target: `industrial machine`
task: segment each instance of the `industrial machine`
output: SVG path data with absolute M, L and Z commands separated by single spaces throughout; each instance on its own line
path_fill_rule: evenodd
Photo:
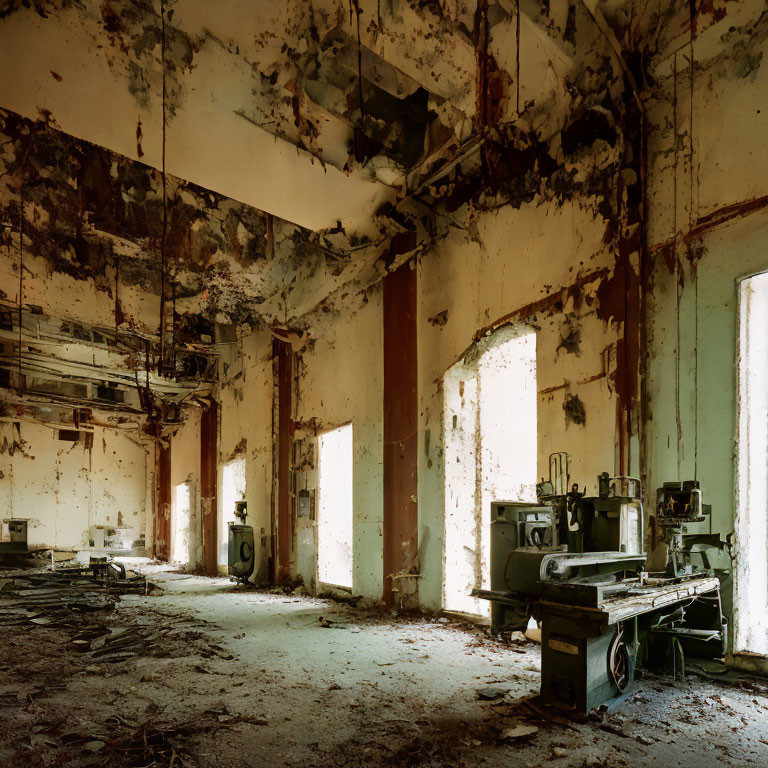
M 711 513 L 711 506 L 703 503 L 703 496 L 698 481 L 665 482 L 658 490 L 655 523 L 661 530 L 661 539 L 665 550 L 666 567 L 663 572 L 648 572 L 648 580 L 661 579 L 684 582 L 707 576 L 717 576 L 719 583 L 724 585 L 730 578 L 730 570 L 724 571 L 713 566 L 712 550 L 727 551 L 729 559 L 733 558 L 731 536 L 722 541 L 719 534 L 705 533 L 689 533 L 687 525 L 704 522 Z M 675 667 L 684 667 L 685 654 L 701 657 L 715 657 L 721 655 L 727 642 L 727 624 L 723 616 L 721 593 L 719 589 L 685 605 L 681 605 L 677 611 L 656 624 L 652 630 L 654 637 L 666 636 L 669 654 Z
M 472 593 L 491 602 L 493 632 L 524 630 L 531 616 L 542 625 L 542 696 L 549 701 L 587 711 L 629 689 L 638 665 L 682 664 L 685 653 L 722 654 L 725 635 L 718 580 L 705 561 L 696 564 L 690 544 L 701 544 L 701 537 L 688 538 L 680 530 L 683 521 L 696 522 L 704 512 L 698 483 L 667 483 L 660 491 L 659 519 L 669 543 L 669 563 L 664 573 L 649 573 L 646 569 L 644 518 L 639 479 L 599 475 L 597 496 L 588 496 L 570 481 L 568 456 L 561 453 L 550 456 L 550 479 L 537 485 L 538 504 L 494 502 L 491 511 L 491 588 Z
M 235 506 L 235 516 L 240 523 L 228 522 L 228 572 L 232 580 L 246 583 L 254 570 L 254 536 L 252 526 L 245 524 L 247 513 L 247 501 L 236 501 Z

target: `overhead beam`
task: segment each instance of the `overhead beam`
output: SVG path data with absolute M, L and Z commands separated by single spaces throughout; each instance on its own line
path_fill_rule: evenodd
M 388 187 L 369 179 L 364 170 L 348 174 L 269 131 L 269 123 L 260 126 L 244 118 L 253 102 L 253 90 L 262 79 L 244 58 L 205 38 L 194 55 L 194 66 L 184 67 L 174 63 L 174 82 L 164 111 L 161 84 L 162 65 L 155 50 L 125 53 L 113 43 L 101 22 L 75 5 L 41 17 L 32 9 L 21 9 L 0 21 L 0 106 L 34 120 L 45 114 L 63 131 L 159 169 L 163 167 L 163 145 L 165 141 L 165 168 L 168 173 L 312 230 L 334 227 L 338 219 L 360 233 L 370 232 L 374 210 L 395 195 Z M 327 131 L 330 114 L 320 127 Z

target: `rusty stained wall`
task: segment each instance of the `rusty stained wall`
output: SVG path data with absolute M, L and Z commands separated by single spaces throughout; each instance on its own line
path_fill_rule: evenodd
M 444 372 L 470 347 L 478 332 L 503 319 L 527 323 L 538 332 L 539 424 L 539 467 L 551 450 L 566 449 L 574 456 L 573 478 L 591 489 L 598 471 L 617 471 L 621 457 L 616 382 L 623 375 L 619 352 L 623 280 L 615 275 L 639 274 L 636 252 L 621 242 L 622 193 L 638 182 L 622 163 L 628 153 L 621 124 L 622 92 L 618 63 L 580 11 L 574 31 L 564 18 L 565 32 L 599 65 L 566 84 L 574 99 L 560 98 L 538 134 L 499 124 L 472 172 L 462 167 L 431 190 L 443 201 L 434 244 L 419 255 L 419 530 L 422 559 L 421 601 L 425 607 L 438 608 L 440 602 L 442 498 L 440 381 Z M 723 206 L 768 194 L 762 187 L 768 155 L 762 149 L 766 113 L 758 103 L 765 91 L 763 4 L 752 0 L 744 3 L 706 3 L 694 26 L 685 17 L 689 4 L 674 3 L 683 16 L 660 26 L 663 38 L 653 54 L 653 98 L 647 105 L 649 124 L 649 225 L 653 262 L 648 289 L 648 417 L 646 443 L 651 487 L 668 478 L 669 465 L 685 456 L 680 472 L 689 472 L 692 456 L 707 464 L 716 509 L 732 509 L 732 444 L 721 437 L 733 432 L 734 308 L 722 294 L 737 271 L 763 268 L 760 212 L 704 236 L 692 262 L 683 234 Z M 342 289 L 306 320 L 314 341 L 300 353 L 295 419 L 308 431 L 355 422 L 356 591 L 374 597 L 380 594 L 381 518 L 381 309 L 377 289 Z M 233 424 L 244 412 L 268 423 L 270 397 L 260 400 L 272 377 L 265 373 L 255 391 L 246 388 L 227 405 L 222 393 L 222 428 L 233 451 L 245 435 Z M 509 29 L 493 31 L 487 52 L 468 44 L 469 62 L 436 62 L 462 72 L 473 84 L 478 62 L 494 69 L 487 55 L 513 51 Z M 506 60 L 501 102 L 492 101 L 483 121 L 490 124 L 515 112 L 512 62 Z M 456 133 L 464 138 L 473 128 L 478 96 L 469 89 L 458 102 L 448 100 L 440 109 L 468 123 Z M 683 59 L 693 27 L 695 61 L 692 103 Z M 327 265 L 321 265 L 310 295 L 320 300 L 322 280 L 333 281 Z M 628 468 L 636 474 L 641 459 L 636 433 Z M 530 87 L 531 79 L 523 72 L 521 87 Z M 266 358 L 253 354 L 257 368 Z
M 285 316 L 286 304 L 296 313 L 320 300 L 314 274 L 323 274 L 326 257 L 307 230 L 266 214 L 261 211 L 167 174 L 166 179 L 168 233 L 165 240 L 166 276 L 164 289 L 160 270 L 163 233 L 162 174 L 148 165 L 63 133 L 43 120 L 28 120 L 0 108 L 0 215 L 0 247 L 0 298 L 18 302 L 20 247 L 24 267 L 23 302 L 43 307 L 47 314 L 108 327 L 118 325 L 154 333 L 158 331 L 161 291 L 165 291 L 168 321 L 175 296 L 177 339 L 199 342 L 201 334 L 212 336 L 212 322 L 238 324 Z M 24 235 L 19 244 L 19 227 Z
M 218 505 L 220 520 L 233 511 L 223 509 L 222 470 L 226 462 L 245 457 L 246 499 L 248 503 L 248 523 L 254 527 L 255 559 L 254 580 L 261 583 L 268 578 L 268 563 L 271 553 L 272 441 L 272 337 L 267 331 L 259 330 L 240 338 L 236 343 L 220 347 L 221 355 L 217 396 L 220 404 L 220 449 Z M 227 532 L 220 523 L 220 536 Z M 220 570 L 227 565 L 219 559 Z
M 420 605 L 428 610 L 442 607 L 442 536 L 444 508 L 441 381 L 444 374 L 486 330 L 505 322 L 527 323 L 538 332 L 537 359 L 539 391 L 539 474 L 544 473 L 549 453 L 565 449 L 573 455 L 572 479 L 594 492 L 597 473 L 618 471 L 623 462 L 636 472 L 640 456 L 623 448 L 619 426 L 631 404 L 626 373 L 619 368 L 628 283 L 632 278 L 637 241 L 631 241 L 622 226 L 639 174 L 621 171 L 633 163 L 630 133 L 621 122 L 623 89 L 617 68 L 598 43 L 588 54 L 600 60 L 592 80 L 577 84 L 584 91 L 572 108 L 552 111 L 554 134 L 546 138 L 500 125 L 481 151 L 429 187 L 437 202 L 430 232 L 418 248 L 418 545 Z M 369 329 L 364 337 L 362 317 L 371 307 L 359 308 L 359 302 L 344 294 L 327 300 L 323 319 L 311 316 L 306 320 L 315 347 L 303 356 L 300 385 L 306 392 L 326 381 L 305 413 L 324 425 L 367 419 L 383 396 L 378 376 L 357 380 L 359 368 L 382 343 Z M 383 457 L 373 431 L 355 440 L 355 517 L 378 512 L 384 477 L 381 465 L 358 480 L 358 467 Z M 381 555 L 381 542 L 372 536 L 357 539 L 355 571 Z M 354 591 L 375 599 L 377 591 L 356 581 Z M 330 407 L 344 415 L 328 420 L 325 411 Z M 387 264 L 399 255 L 391 250 L 385 257 Z M 508 90 L 503 108 L 511 110 Z M 616 395 L 619 384 L 625 401 Z
M 765 149 L 768 126 L 768 13 L 764 2 L 750 2 L 717 4 L 698 19 L 693 37 L 682 22 L 676 27 L 678 34 L 651 71 L 656 83 L 649 104 L 649 197 L 650 253 L 653 261 L 648 288 L 648 407 L 647 420 L 648 486 L 652 491 L 666 480 L 700 479 L 706 502 L 712 504 L 711 530 L 724 536 L 732 531 L 737 510 L 734 457 L 736 452 L 738 323 L 737 280 L 768 269 L 768 154 Z M 692 54 L 695 65 L 692 73 L 688 63 Z M 709 520 L 698 526 L 709 531 Z
M 185 409 L 186 420 L 170 439 L 171 453 L 171 547 L 173 548 L 176 531 L 174 524 L 177 505 L 177 487 L 185 482 L 190 484 L 190 499 L 191 505 L 189 530 L 187 534 L 189 558 L 188 565 L 193 569 L 204 566 L 203 540 L 203 520 L 201 496 L 201 428 L 202 408 L 193 406 Z
M 383 591 L 383 354 L 383 315 L 382 288 L 380 283 L 366 289 L 351 285 L 309 318 L 312 340 L 298 355 L 296 420 L 296 452 L 297 486 L 313 493 L 317 490 L 317 434 L 351 422 L 353 426 L 353 592 L 378 600 Z M 297 572 L 309 587 L 316 579 L 315 521 L 300 517 L 297 521 Z
M 595 493 L 597 473 L 618 470 L 617 398 L 615 393 L 617 326 L 600 318 L 598 290 L 611 279 L 615 258 L 603 241 L 606 223 L 578 200 L 556 205 L 509 207 L 479 216 L 472 235 L 457 229 L 435 249 L 421 258 L 419 268 L 419 527 L 422 569 L 420 588 L 422 606 L 434 609 L 441 607 L 444 503 L 443 424 L 442 380 L 445 372 L 471 348 L 481 329 L 490 328 L 501 317 L 536 331 L 536 369 L 538 396 L 538 476 L 548 475 L 548 454 L 563 450 L 572 455 L 571 479 Z
M 611 285 L 615 255 L 605 243 L 606 221 L 588 205 L 579 200 L 502 208 L 476 217 L 470 230 L 456 227 L 418 258 L 418 340 L 419 402 L 418 443 L 418 516 L 421 577 L 419 587 L 421 607 L 435 609 L 441 605 L 443 500 L 442 431 L 442 375 L 473 343 L 478 332 L 502 318 L 524 323 L 537 330 L 537 369 L 539 393 L 539 467 L 542 474 L 551 451 L 566 450 L 573 455 L 573 479 L 594 492 L 597 473 L 618 467 L 616 398 L 615 392 L 617 325 L 600 316 L 599 288 Z M 316 447 L 315 434 L 351 421 L 355 427 L 354 524 L 354 592 L 378 600 L 382 586 L 383 412 L 383 315 L 380 284 L 366 290 L 351 286 L 307 318 L 311 341 L 301 353 L 298 380 L 297 438 Z M 574 421 L 562 406 L 576 396 L 584 408 L 584 424 Z M 314 489 L 314 449 L 299 452 L 309 465 L 306 474 L 307 488 Z M 305 582 L 313 573 L 311 551 L 302 572 Z M 312 547 L 312 537 L 304 536 L 305 545 Z
M 131 528 L 136 538 L 145 535 L 149 547 L 152 535 L 152 492 L 154 456 L 151 445 L 141 445 L 128 430 L 94 427 L 92 448 L 88 448 L 85 442 L 60 441 L 57 428 L 37 423 L 4 421 L 0 426 L 0 505 L 3 517 L 30 518 L 28 536 L 30 546 L 75 550 L 89 547 L 89 527 L 96 525 Z

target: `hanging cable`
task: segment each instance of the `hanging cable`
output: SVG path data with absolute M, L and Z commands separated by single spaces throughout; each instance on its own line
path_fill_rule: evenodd
M 360 116 L 357 124 L 354 129 L 353 140 L 353 148 L 355 160 L 361 163 L 365 161 L 367 156 L 365 135 L 363 130 L 365 115 L 365 109 L 363 89 L 362 62 L 362 50 L 360 26 L 360 17 L 361 13 L 359 5 L 359 0 L 350 0 L 350 23 L 352 23 L 352 13 L 354 12 L 356 16 L 357 44 L 358 86 L 358 93 Z
M 520 5 L 519 0 L 516 0 L 516 83 L 516 111 L 518 118 L 520 114 Z
M 161 54 L 162 76 L 162 146 L 161 169 L 163 217 L 162 222 L 162 237 L 160 245 L 161 255 L 161 285 L 159 335 L 160 339 L 159 345 L 158 374 L 162 376 L 164 365 L 165 304 L 166 280 L 166 244 L 168 223 L 167 212 L 166 163 L 166 104 L 167 100 L 166 79 L 166 43 L 165 20 L 165 1 L 161 0 L 160 4 L 161 14 Z
M 17 388 L 18 394 L 22 394 L 24 390 L 22 370 L 22 334 L 23 312 L 23 199 L 20 193 L 19 206 L 19 271 L 18 324 L 18 384 Z
M 689 210 L 689 230 L 693 229 L 696 219 L 694 209 L 694 142 L 693 135 L 694 86 L 695 70 L 694 45 L 696 14 L 696 3 L 692 0 L 689 3 L 690 22 L 689 26 L 690 30 L 689 45 L 690 50 L 689 69 L 690 100 L 689 107 L 689 185 L 690 189 Z M 694 252 L 690 265 L 694 282 L 695 299 L 694 312 L 695 331 L 694 348 L 694 480 L 698 480 L 698 420 L 699 397 L 698 382 L 698 314 L 699 310 L 698 291 L 698 269 L 693 259 L 698 258 Z
M 681 440 L 682 430 L 680 406 L 680 344 L 681 340 L 680 325 L 680 301 L 681 297 L 679 257 L 678 250 L 678 220 L 677 216 L 678 196 L 678 147 L 677 88 L 677 55 L 676 52 L 673 61 L 673 98 L 672 102 L 673 118 L 673 245 L 676 291 L 675 314 L 675 409 L 677 472 L 679 477 L 681 473 Z
M 358 77 L 359 103 L 361 124 L 363 120 L 365 112 L 363 91 L 362 62 L 362 51 L 360 25 L 360 16 L 361 12 L 359 6 L 359 0 L 353 0 L 356 14 L 357 38 Z

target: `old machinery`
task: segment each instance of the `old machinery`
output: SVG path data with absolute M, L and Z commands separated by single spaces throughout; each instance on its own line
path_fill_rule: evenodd
M 491 502 L 491 590 L 476 593 L 492 601 L 492 628 L 495 633 L 524 629 L 536 603 L 540 601 L 546 582 L 599 577 L 607 574 L 639 571 L 645 559 L 643 548 L 643 516 L 639 480 L 626 477 L 611 477 L 605 472 L 598 479 L 598 496 L 589 498 L 576 484 L 570 486 L 568 454 L 558 453 L 550 456 L 550 479 L 537 485 L 538 504 Z
M 718 580 L 712 571 L 693 562 L 685 538 L 676 538 L 681 520 L 696 521 L 701 517 L 703 508 L 699 484 L 683 483 L 665 484 L 662 498 L 670 535 L 670 565 L 663 574 L 646 572 L 644 517 L 639 480 L 629 477 L 612 477 L 603 472 L 597 479 L 598 495 L 590 496 L 570 482 L 568 457 L 564 453 L 550 456 L 550 478 L 537 486 L 538 503 L 493 502 L 491 508 L 491 590 L 475 590 L 474 595 L 492 601 L 492 631 L 524 630 L 531 616 L 542 624 L 542 696 L 550 701 L 587 711 L 629 689 L 639 665 L 663 664 L 707 644 L 709 653 L 722 653 L 724 635 Z
M 712 550 L 725 550 L 732 556 L 730 536 L 724 542 L 717 533 L 688 533 L 688 525 L 703 522 L 711 515 L 711 507 L 703 503 L 703 495 L 698 481 L 666 482 L 658 489 L 655 522 L 661 529 L 662 546 L 666 549 L 666 566 L 663 572 L 649 572 L 646 577 L 649 582 L 660 579 L 683 582 L 705 576 L 717 576 L 721 583 L 730 577 L 730 570 L 724 571 L 713 568 L 711 554 Z M 709 657 L 721 655 L 727 642 L 727 624 L 723 615 L 720 589 L 688 605 L 682 605 L 658 618 L 652 629 L 654 636 L 667 644 L 674 666 L 684 663 L 685 654 Z
M 247 501 L 236 501 L 234 515 L 240 523 L 228 522 L 228 573 L 233 581 L 247 582 L 254 570 L 254 535 L 252 526 L 245 524 L 247 513 Z
M 711 515 L 711 506 L 703 503 L 702 492 L 698 481 L 686 481 L 684 482 L 668 482 L 658 489 L 655 523 L 661 528 L 661 537 L 666 546 L 666 575 L 673 577 L 681 577 L 703 571 L 714 571 L 707 551 L 715 549 L 731 553 L 731 536 L 723 541 L 718 534 L 704 533 L 688 533 L 688 524 L 703 522 Z

